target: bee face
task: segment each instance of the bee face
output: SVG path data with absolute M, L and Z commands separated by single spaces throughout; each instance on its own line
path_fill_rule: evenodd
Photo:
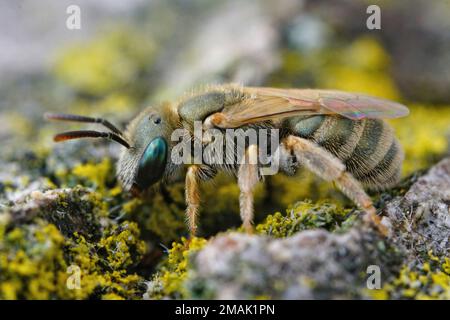
M 141 191 L 146 189 L 159 181 L 163 178 L 167 164 L 169 150 L 168 139 L 171 130 L 169 125 L 166 121 L 164 114 L 159 108 L 153 107 L 145 110 L 132 121 L 128 127 L 126 134 L 132 146 L 132 147 L 123 151 L 119 160 L 117 167 L 118 176 L 125 188 L 137 191 Z

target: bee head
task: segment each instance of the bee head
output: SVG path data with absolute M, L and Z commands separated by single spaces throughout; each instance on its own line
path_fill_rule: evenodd
M 68 131 L 55 135 L 54 141 L 59 142 L 73 139 L 88 138 L 104 138 L 109 139 L 118 143 L 125 147 L 121 155 L 117 165 L 117 173 L 118 177 L 125 189 L 138 192 L 143 191 L 163 178 L 167 171 L 169 148 L 169 144 L 171 133 L 179 121 L 177 112 L 171 108 L 171 104 L 163 104 L 160 106 L 147 108 L 131 121 L 125 133 L 123 132 L 106 119 L 89 117 L 85 116 L 68 114 L 57 114 L 49 113 L 45 114 L 45 118 L 51 120 L 93 123 L 101 124 L 109 130 L 105 132 L 89 130 Z
M 143 191 L 159 181 L 164 177 L 169 157 L 169 143 L 171 128 L 168 117 L 162 108 L 158 107 L 150 107 L 145 110 L 134 119 L 131 122 L 127 129 L 126 135 L 131 147 L 123 151 L 118 162 L 117 167 L 118 177 L 125 189 L 131 190 L 137 192 Z

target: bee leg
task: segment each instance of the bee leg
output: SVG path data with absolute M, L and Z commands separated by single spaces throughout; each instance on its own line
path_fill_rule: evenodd
M 348 172 L 343 172 L 341 176 L 335 180 L 334 180 L 340 189 L 355 203 L 361 208 L 365 211 L 364 220 L 366 222 L 374 225 L 383 235 L 387 236 L 388 232 L 387 228 L 381 223 L 381 218 L 377 215 L 376 210 L 370 198 L 364 190 L 359 182 Z
M 311 171 L 322 178 L 327 181 L 334 181 L 341 191 L 362 209 L 366 212 L 364 220 L 373 224 L 383 235 L 387 234 L 386 228 L 381 224 L 381 220 L 376 213 L 376 210 L 370 198 L 364 190 L 360 183 L 347 171 L 345 165 L 336 157 L 310 140 L 290 135 L 283 142 L 288 150 L 292 150 L 300 163 L 304 165 Z
M 190 233 L 190 239 L 196 236 L 197 228 L 196 220 L 200 204 L 199 185 L 199 176 L 198 178 L 200 167 L 193 165 L 188 168 L 186 176 L 186 182 L 185 195 L 187 207 L 186 210 L 186 218 L 188 226 Z
M 258 150 L 256 145 L 250 145 L 245 153 L 244 161 L 240 165 L 238 172 L 238 183 L 240 190 L 240 195 L 239 199 L 240 207 L 240 213 L 244 228 L 247 233 L 253 233 L 253 225 L 252 227 L 254 211 L 253 210 L 253 191 L 256 185 L 259 180 L 258 166 L 257 159 L 258 153 L 257 155 Z

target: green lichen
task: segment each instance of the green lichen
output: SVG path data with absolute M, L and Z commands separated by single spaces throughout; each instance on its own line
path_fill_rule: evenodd
M 172 201 L 166 200 L 163 194 L 156 192 L 149 194 L 142 198 L 137 198 L 131 199 L 124 203 L 121 209 L 120 214 L 134 221 L 138 222 L 145 232 L 149 239 L 167 244 L 178 239 L 187 232 L 186 226 L 184 222 L 184 199 L 182 199 L 182 193 L 180 189 L 181 185 L 170 188 L 167 192 Z
M 330 231 L 343 231 L 353 225 L 357 215 L 353 210 L 342 208 L 339 204 L 325 203 L 313 203 L 310 201 L 301 201 L 286 210 L 286 215 L 283 216 L 280 212 L 267 216 L 264 222 L 256 226 L 257 233 L 266 234 L 277 238 L 290 236 L 297 232 L 304 230 L 318 228 L 323 228 Z

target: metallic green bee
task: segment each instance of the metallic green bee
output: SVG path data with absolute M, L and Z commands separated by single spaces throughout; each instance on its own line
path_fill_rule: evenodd
M 196 218 L 200 206 L 199 181 L 210 179 L 220 170 L 227 170 L 236 175 L 241 194 L 239 200 L 243 225 L 248 232 L 252 231 L 253 209 L 253 190 L 261 179 L 260 164 L 248 161 L 232 164 L 177 164 L 171 161 L 171 153 L 177 144 L 170 138 L 175 129 L 185 129 L 189 140 L 194 141 L 194 122 L 200 121 L 205 132 L 213 128 L 223 131 L 230 128 L 261 129 L 279 129 L 280 171 L 287 174 L 293 174 L 300 164 L 323 179 L 334 182 L 346 196 L 366 212 L 365 218 L 383 232 L 385 231 L 370 198 L 363 188 L 381 190 L 395 185 L 400 177 L 403 152 L 389 125 L 381 119 L 407 116 L 409 108 L 394 102 L 364 95 L 328 90 L 260 88 L 224 85 L 210 87 L 202 91 L 191 94 L 174 103 L 164 103 L 158 106 L 147 108 L 131 121 L 124 133 L 105 119 L 71 115 L 47 114 L 47 119 L 102 123 L 110 132 L 86 131 L 72 131 L 55 135 L 55 141 L 91 137 L 109 138 L 125 146 L 117 165 L 117 175 L 125 190 L 139 192 L 158 182 L 167 183 L 183 174 L 183 168 L 187 166 L 186 181 L 186 215 L 191 235 L 195 235 L 197 229 Z M 258 156 L 258 143 L 245 146 L 245 159 Z M 212 143 L 207 138 L 200 142 L 203 146 Z M 209 152 L 206 147 L 203 156 L 207 158 Z

